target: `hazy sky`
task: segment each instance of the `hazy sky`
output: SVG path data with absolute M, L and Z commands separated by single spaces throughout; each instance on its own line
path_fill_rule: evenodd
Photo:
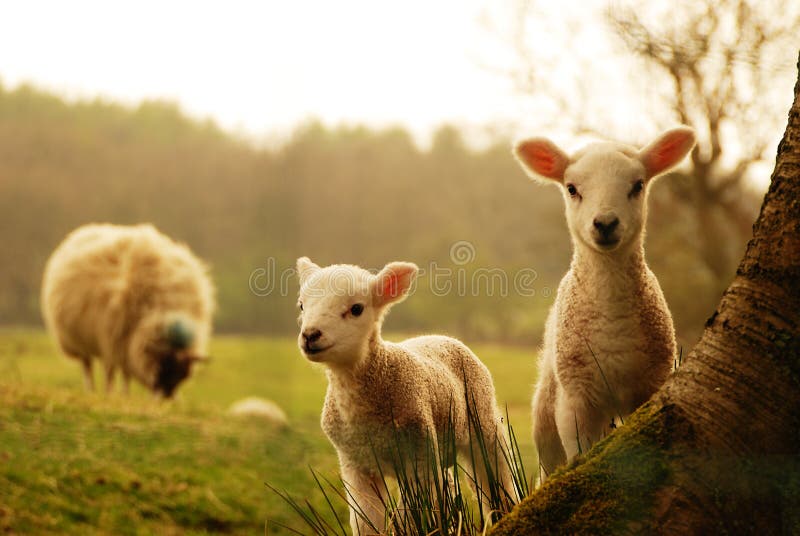
M 299 121 L 315 116 L 329 123 L 405 124 L 420 136 L 444 121 L 477 124 L 513 118 L 520 110 L 509 80 L 479 65 L 498 41 L 479 23 L 486 3 L 479 0 L 406 0 L 399 2 L 356 0 L 233 1 L 221 2 L 147 1 L 132 2 L 72 0 L 65 2 L 22 1 L 0 3 L 0 78 L 7 87 L 26 81 L 74 97 L 98 95 L 129 103 L 155 97 L 179 101 L 185 110 L 196 116 L 211 116 L 226 128 L 256 134 L 288 130 Z
M 281 140 L 300 122 L 316 117 L 329 125 L 363 123 L 371 126 L 404 125 L 422 142 L 441 123 L 453 123 L 474 132 L 487 123 L 512 136 L 544 134 L 572 150 L 583 142 L 553 127 L 554 118 L 579 116 L 582 104 L 612 121 L 608 136 L 634 142 L 646 142 L 675 118 L 664 105 L 665 87 L 620 54 L 620 46 L 610 37 L 599 11 L 624 0 L 564 0 L 538 3 L 528 19 L 527 46 L 560 94 L 570 95 L 569 110 L 556 110 L 545 94 L 522 97 L 509 77 L 499 73 L 515 61 L 510 46 L 519 0 L 334 0 L 270 0 L 188 1 L 15 0 L 0 2 L 0 80 L 9 87 L 26 81 L 72 98 L 99 96 L 132 105 L 148 97 L 176 101 L 194 117 L 211 117 L 225 128 L 261 140 Z M 788 110 L 794 74 L 791 56 L 785 93 Z M 575 93 L 576 80 L 584 82 L 585 94 Z

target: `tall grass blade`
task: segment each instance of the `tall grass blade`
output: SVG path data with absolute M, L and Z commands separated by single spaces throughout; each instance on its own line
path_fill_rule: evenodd
M 336 513 L 337 504 L 352 508 L 355 516 L 368 525 L 370 530 L 390 536 L 428 536 L 439 535 L 478 536 L 512 508 L 519 498 L 526 496 L 533 485 L 529 484 L 516 435 L 506 412 L 506 426 L 499 426 L 491 442 L 483 433 L 484 427 L 477 409 L 477 403 L 465 383 L 466 416 L 457 416 L 455 400 L 451 401 L 448 418 L 443 429 L 426 433 L 424 444 L 410 431 L 396 425 L 392 444 L 383 452 L 374 444 L 370 444 L 378 477 L 373 490 L 385 510 L 384 527 L 374 527 L 368 518 L 363 504 L 359 505 L 350 486 L 340 480 L 338 486 L 312 469 L 312 475 L 335 522 L 331 521 L 308 500 L 301 502 L 267 484 L 270 489 L 281 497 L 298 515 L 312 534 L 328 536 L 347 534 L 346 525 Z M 469 445 L 460 445 L 468 470 L 459 460 L 459 439 L 456 426 L 457 418 L 465 419 Z M 467 481 L 475 491 L 474 499 L 465 498 L 462 481 Z M 504 462 L 508 467 L 511 477 L 510 482 L 502 482 Z M 507 433 L 507 442 L 503 439 L 503 427 Z M 298 530 L 285 527 L 292 532 L 300 535 Z

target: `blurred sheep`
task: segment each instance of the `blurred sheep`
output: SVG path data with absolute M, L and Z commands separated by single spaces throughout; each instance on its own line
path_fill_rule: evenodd
M 46 265 L 42 282 L 41 303 L 45 323 L 64 354 L 82 363 L 87 389 L 93 390 L 92 360 L 97 357 L 104 365 L 107 392 L 112 390 L 117 369 L 121 370 L 126 393 L 132 376 L 156 394 L 169 398 L 181 382 L 189 376 L 194 363 L 204 359 L 214 308 L 214 289 L 204 264 L 187 247 L 172 240 L 150 225 L 125 226 L 106 224 L 89 224 L 76 229 L 56 248 Z

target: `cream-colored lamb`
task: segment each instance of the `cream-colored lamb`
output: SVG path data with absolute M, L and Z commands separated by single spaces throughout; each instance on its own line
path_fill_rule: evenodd
M 571 266 L 559 285 L 557 296 L 546 323 L 538 381 L 532 401 L 534 436 L 544 476 L 609 433 L 613 419 L 623 419 L 648 399 L 662 385 L 670 371 L 676 354 L 676 343 L 672 318 L 657 281 L 645 262 L 643 244 L 647 194 L 651 180 L 678 164 L 696 143 L 693 131 L 683 126 L 666 132 L 642 150 L 616 143 L 600 143 L 589 145 L 570 158 L 551 142 L 540 138 L 523 141 L 516 146 L 515 154 L 526 171 L 536 178 L 548 179 L 561 187 L 566 205 L 566 215 L 574 250 Z
M 150 225 L 122 226 L 106 224 L 89 224 L 70 233 L 51 255 L 44 272 L 41 299 L 46 325 L 64 353 L 82 362 L 87 388 L 93 390 L 92 360 L 99 357 L 105 369 L 107 391 L 111 391 L 117 369 L 121 370 L 126 392 L 131 376 L 155 392 L 169 398 L 176 388 L 190 373 L 193 363 L 203 358 L 211 328 L 211 319 L 214 308 L 214 290 L 205 266 L 186 246 L 175 242 Z
M 382 531 L 385 521 L 385 488 L 380 475 L 395 476 L 393 463 L 399 439 L 409 442 L 409 456 L 424 466 L 428 439 L 436 446 L 451 418 L 454 425 L 457 449 L 468 466 L 471 462 L 466 397 L 474 402 L 482 433 L 489 448 L 504 448 L 505 437 L 490 372 L 476 356 L 460 341 L 444 336 L 417 337 L 398 343 L 383 341 L 380 328 L 389 307 L 405 298 L 418 272 L 414 263 L 391 262 L 376 275 L 352 265 L 334 265 L 322 269 L 304 256 L 296 262 L 301 284 L 299 299 L 301 317 L 300 348 L 308 360 L 325 364 L 329 383 L 322 415 L 322 428 L 338 452 L 342 477 L 352 494 L 350 522 L 354 534 L 372 534 L 369 524 Z M 513 495 L 514 486 L 504 455 L 498 449 L 496 458 L 499 466 L 494 468 L 506 490 Z M 472 470 L 483 493 L 488 493 L 486 467 L 478 461 Z M 362 509 L 370 523 L 356 514 L 356 508 Z M 484 509 L 488 502 L 481 496 Z

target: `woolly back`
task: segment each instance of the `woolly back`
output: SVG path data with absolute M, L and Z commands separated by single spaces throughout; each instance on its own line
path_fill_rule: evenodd
M 81 227 L 69 234 L 53 253 L 45 269 L 42 288 L 42 308 L 46 323 L 66 351 L 77 354 L 96 355 L 107 353 L 120 356 L 127 355 L 132 361 L 137 357 L 129 355 L 131 339 L 145 319 L 161 317 L 159 328 L 152 331 L 167 340 L 166 331 L 175 344 L 186 345 L 201 354 L 205 353 L 214 309 L 214 290 L 205 265 L 185 246 L 163 235 L 150 225 L 123 226 L 107 224 L 89 224 Z M 168 330 L 165 317 L 184 319 Z

